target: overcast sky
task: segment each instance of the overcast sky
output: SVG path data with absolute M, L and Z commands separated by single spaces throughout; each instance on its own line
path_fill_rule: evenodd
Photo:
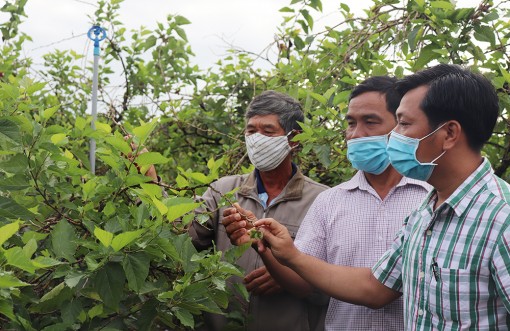
M 165 22 L 168 14 L 179 14 L 189 19 L 192 24 L 184 26 L 190 44 L 196 56 L 193 61 L 203 68 L 209 67 L 225 54 L 225 50 L 231 46 L 260 54 L 273 40 L 274 35 L 282 21 L 283 14 L 279 12 L 279 9 L 290 4 L 291 0 L 126 0 L 121 3 L 120 19 L 128 30 L 136 29 L 143 25 L 150 29 L 154 29 L 157 22 Z M 97 0 L 28 0 L 26 7 L 27 18 L 21 26 L 21 30 L 33 38 L 33 42 L 25 44 L 24 53 L 41 64 L 40 56 L 54 49 L 72 49 L 81 54 L 92 51 L 89 39 L 85 35 L 91 26 L 91 17 L 97 8 Z M 323 13 L 311 12 L 315 20 L 315 31 L 339 21 L 340 17 L 338 9 L 340 0 L 323 0 Z M 342 0 L 351 7 L 351 11 L 360 14 L 373 4 L 372 0 L 358 0 L 352 1 Z M 475 5 L 482 0 L 456 0 L 458 6 Z
M 126 0 L 121 5 L 119 20 L 124 23 L 128 30 L 138 28 L 143 25 L 150 29 L 156 27 L 156 22 L 165 22 L 168 14 L 179 14 L 189 19 L 192 23 L 184 27 L 193 51 L 196 55 L 194 62 L 205 68 L 216 62 L 230 45 L 253 52 L 258 53 L 271 43 L 278 26 L 282 21 L 283 14 L 278 11 L 289 4 L 291 0 Z M 28 0 L 25 10 L 28 17 L 21 26 L 21 30 L 33 38 L 33 42 L 25 45 L 24 49 L 26 56 L 36 59 L 55 48 L 62 49 L 73 49 L 79 53 L 92 52 L 86 33 L 92 24 L 90 19 L 97 7 L 95 0 Z M 324 13 L 314 13 L 316 30 L 338 20 L 340 16 L 337 9 L 339 5 L 339 0 L 322 0 Z M 354 11 L 361 12 L 361 8 L 368 8 L 372 2 L 371 0 L 358 0 L 353 4 L 349 4 Z

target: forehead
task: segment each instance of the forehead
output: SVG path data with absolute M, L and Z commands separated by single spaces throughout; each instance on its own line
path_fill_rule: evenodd
M 268 115 L 257 115 L 250 118 L 248 120 L 246 124 L 246 127 L 269 127 L 282 128 L 279 122 L 279 118 L 278 115 L 272 114 Z
M 386 115 L 394 116 L 387 108 L 386 103 L 386 99 L 384 94 L 380 92 L 370 91 L 372 92 L 365 92 L 351 99 L 349 103 L 347 114 L 348 117 L 353 117 L 371 115 L 388 116 Z
M 428 91 L 428 86 L 420 86 L 407 92 L 403 97 L 398 108 L 396 113 L 397 117 L 408 116 L 414 117 L 417 116 L 425 116 L 425 114 L 421 108 L 421 104 L 426 95 Z

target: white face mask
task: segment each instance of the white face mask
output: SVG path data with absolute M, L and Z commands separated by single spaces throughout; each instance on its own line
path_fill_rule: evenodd
M 275 169 L 285 158 L 291 150 L 287 137 L 291 132 L 288 134 L 283 136 L 271 137 L 258 133 L 245 136 L 246 146 L 249 158 L 252 164 L 260 171 L 269 171 Z

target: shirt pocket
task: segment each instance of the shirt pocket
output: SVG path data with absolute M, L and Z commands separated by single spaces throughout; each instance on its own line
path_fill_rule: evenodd
M 485 303 L 490 297 L 488 286 L 490 278 L 490 272 L 487 270 L 456 269 L 438 268 L 437 280 L 432 274 L 429 290 L 428 299 L 428 306 L 435 322 L 441 321 L 454 323 L 462 321 L 462 324 L 469 325 L 472 321 L 472 317 L 478 315 L 482 309 L 486 309 Z

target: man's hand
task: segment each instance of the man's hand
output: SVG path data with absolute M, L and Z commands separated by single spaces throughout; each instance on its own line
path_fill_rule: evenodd
M 238 203 L 234 203 L 233 207 L 225 209 L 223 213 L 222 224 L 225 226 L 226 232 L 232 244 L 237 246 L 254 241 L 250 236 L 249 230 L 253 228 L 253 224 L 257 219 L 251 211 L 241 208 Z
M 270 248 L 273 255 L 279 262 L 285 265 L 288 265 L 290 261 L 301 254 L 297 248 L 296 248 L 287 228 L 271 218 L 267 218 L 256 221 L 254 224 L 263 234 L 263 240 L 259 241 L 258 246 L 258 251 L 262 253 L 268 248 Z
M 155 165 L 150 165 L 149 169 L 143 174 L 146 176 L 151 177 L 154 181 L 158 181 L 158 178 L 156 170 L 154 166 Z M 133 151 L 137 151 L 138 147 L 133 141 L 131 136 L 128 135 L 123 138 L 130 143 L 130 146 Z M 140 155 L 140 154 L 148 152 L 148 149 L 144 147 L 144 148 L 137 153 L 136 156 Z M 132 162 L 135 156 L 131 153 L 130 152 L 127 156 L 127 158 Z M 136 161 L 134 164 L 138 168 L 136 169 L 140 170 L 136 164 Z
M 282 290 L 281 286 L 275 281 L 267 270 L 265 266 L 256 269 L 247 275 L 246 275 L 243 281 L 248 291 L 249 292 L 254 295 L 269 295 L 273 294 L 280 293 Z

